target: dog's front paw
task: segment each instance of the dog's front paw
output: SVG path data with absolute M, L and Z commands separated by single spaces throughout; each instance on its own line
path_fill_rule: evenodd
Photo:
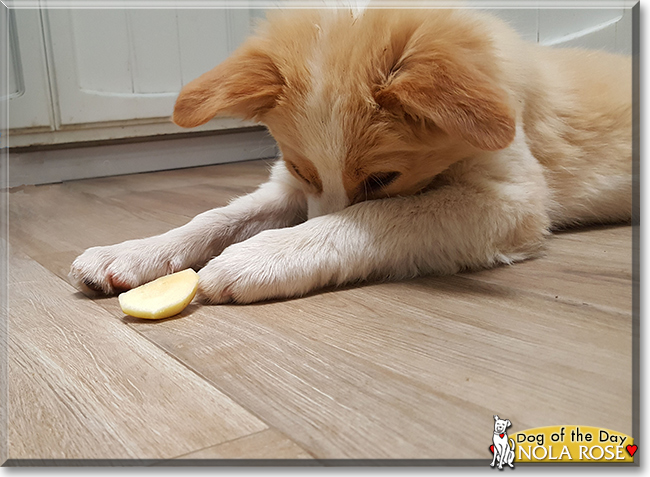
M 130 289 L 170 273 L 186 268 L 183 254 L 181 250 L 176 253 L 170 244 L 155 238 L 133 240 L 110 246 L 96 247 L 88 249 L 72 262 L 69 278 L 72 284 L 87 295 L 92 296 L 99 294 L 104 294 L 108 295 Z
M 270 299 L 299 296 L 319 286 L 317 276 L 320 269 L 316 258 L 300 245 L 302 240 L 299 235 L 287 229 L 265 231 L 245 241 L 226 248 L 221 255 L 211 260 L 199 273 L 199 288 L 196 296 L 199 301 L 208 304 L 218 304 L 232 302 L 243 304 Z

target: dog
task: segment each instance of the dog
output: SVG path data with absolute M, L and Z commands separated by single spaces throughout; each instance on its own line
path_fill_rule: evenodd
M 397 280 L 428 274 L 444 275 L 514 263 L 540 256 L 551 230 L 574 225 L 631 221 L 632 157 L 631 61 L 628 57 L 576 49 L 552 49 L 523 41 L 508 25 L 488 14 L 470 10 L 402 10 L 368 9 L 358 14 L 342 10 L 272 11 L 256 33 L 220 65 L 184 86 L 176 100 L 172 121 L 189 129 L 222 114 L 264 123 L 282 151 L 265 184 L 226 206 L 202 213 L 185 225 L 161 235 L 87 250 L 71 264 L 71 279 L 83 292 L 112 294 L 189 267 L 200 270 L 198 299 L 204 303 L 244 303 L 301 296 L 321 288 L 371 280 Z
M 515 444 L 513 439 L 508 439 L 507 431 L 506 429 L 511 426 L 511 422 L 508 420 L 502 420 L 496 414 L 494 417 L 495 423 L 493 437 L 493 459 L 490 465 L 493 468 L 498 458 L 498 468 L 502 469 L 504 464 L 506 464 L 512 468 L 514 468 L 513 462 L 515 457 L 514 452 Z

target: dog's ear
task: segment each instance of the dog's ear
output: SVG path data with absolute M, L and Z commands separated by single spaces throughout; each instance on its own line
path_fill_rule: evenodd
M 436 45 L 425 44 L 419 37 L 420 45 L 407 45 L 402 56 L 395 60 L 384 84 L 375 89 L 375 101 L 383 108 L 401 112 L 412 117 L 430 120 L 450 136 L 459 138 L 482 150 L 498 150 L 507 147 L 515 137 L 515 118 L 506 93 L 477 63 L 490 60 L 471 57 L 460 50 L 456 56 L 451 48 L 448 52 L 436 50 Z
M 510 427 L 511 426 L 511 422 L 508 420 L 506 420 L 506 427 Z
M 494 415 L 494 419 L 495 421 L 499 420 L 499 419 L 498 415 Z
M 250 119 L 258 119 L 265 112 L 273 108 L 283 87 L 283 78 L 273 60 L 260 47 L 249 41 L 221 64 L 186 85 L 177 98 L 172 119 L 177 125 L 188 128 L 198 126 L 205 123 L 217 115 L 227 115 Z

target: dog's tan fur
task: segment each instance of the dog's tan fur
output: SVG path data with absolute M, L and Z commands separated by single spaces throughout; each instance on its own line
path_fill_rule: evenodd
M 341 10 L 274 12 L 258 33 L 223 63 L 187 85 L 178 98 L 172 120 L 184 127 L 199 126 L 217 115 L 235 115 L 265 123 L 279 144 L 283 158 L 274 168 L 271 181 L 254 194 L 202 215 L 182 228 L 159 237 L 106 248 L 90 249 L 73 264 L 72 274 L 76 281 L 107 292 L 130 287 L 179 267 L 200 266 L 224 251 L 201 271 L 200 291 L 206 302 L 249 301 L 299 295 L 325 285 L 375 277 L 403 277 L 426 273 L 447 273 L 522 260 L 537 255 L 550 228 L 577 224 L 630 220 L 631 208 L 631 64 L 629 58 L 591 51 L 553 49 L 523 42 L 507 25 L 489 15 L 466 10 L 368 10 L 357 16 Z M 266 228 L 285 228 L 259 234 Z

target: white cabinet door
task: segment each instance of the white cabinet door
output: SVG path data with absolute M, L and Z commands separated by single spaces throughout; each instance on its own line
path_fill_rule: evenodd
M 600 49 L 616 53 L 631 54 L 632 31 L 631 26 L 631 9 L 615 8 L 607 9 L 564 9 L 560 10 L 554 9 L 539 10 L 539 40 L 541 44 Z
M 586 9 L 544 9 L 539 11 L 539 37 L 540 43 L 547 44 L 554 44 L 561 43 L 569 39 L 580 36 L 601 29 L 605 25 L 617 22 L 622 17 L 623 9 Z
M 607 50 L 614 53 L 631 54 L 632 34 L 632 9 L 622 8 L 583 8 L 579 9 L 563 8 L 548 8 L 488 9 L 489 12 L 498 16 L 505 20 L 518 31 L 524 39 L 546 45 L 555 45 L 563 47 L 577 47 Z
M 167 117 L 171 115 L 175 99 L 183 85 L 224 60 L 250 34 L 250 11 L 242 9 L 179 10 L 171 9 L 112 9 L 108 10 L 52 9 L 44 12 L 47 33 L 46 40 L 50 43 L 53 62 L 52 78 L 57 92 L 56 108 L 58 123 L 62 125 Z
M 8 10 L 9 18 L 9 62 L 8 73 L 9 125 L 10 129 L 27 128 L 45 129 L 49 130 L 53 128 L 53 121 L 46 66 L 45 53 L 43 45 L 39 10 L 18 10 L 12 9 Z

